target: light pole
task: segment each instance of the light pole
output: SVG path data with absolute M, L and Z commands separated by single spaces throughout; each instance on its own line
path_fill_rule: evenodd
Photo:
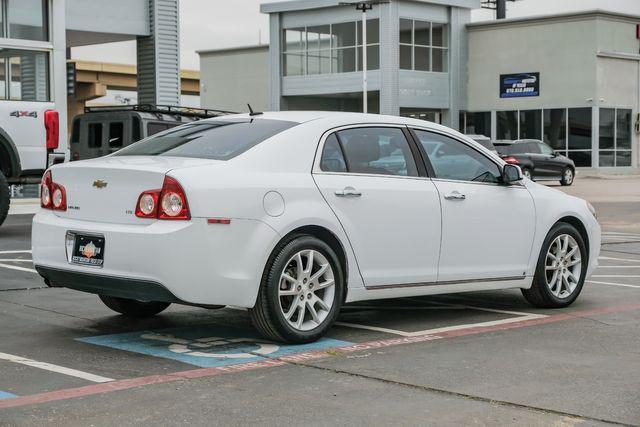
M 372 9 L 374 5 L 389 3 L 389 0 L 364 0 L 366 1 L 344 2 L 340 2 L 339 5 L 344 5 L 355 6 L 357 10 L 362 12 L 362 33 L 361 37 L 362 41 L 362 77 L 363 99 L 363 113 L 368 113 L 368 91 L 367 68 L 367 11 Z

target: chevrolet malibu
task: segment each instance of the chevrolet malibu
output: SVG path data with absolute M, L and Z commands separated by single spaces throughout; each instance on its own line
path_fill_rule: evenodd
M 54 166 L 44 174 L 41 191 L 41 211 L 33 218 L 33 259 L 37 270 L 48 285 L 97 294 L 108 307 L 124 315 L 138 317 L 155 315 L 174 303 L 206 307 L 231 306 L 247 308 L 257 329 L 271 340 L 297 343 L 315 341 L 329 330 L 344 303 L 363 300 L 519 288 L 530 303 L 543 308 L 562 308 L 574 302 L 597 263 L 600 245 L 600 228 L 591 204 L 523 178 L 519 167 L 505 164 L 498 156 L 461 134 L 440 125 L 414 119 L 350 113 L 306 112 L 282 112 L 227 116 L 189 124 L 160 133 L 103 158 Z

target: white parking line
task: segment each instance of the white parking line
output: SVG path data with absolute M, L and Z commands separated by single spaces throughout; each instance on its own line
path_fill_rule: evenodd
M 613 277 L 622 278 L 640 278 L 640 275 L 593 275 L 590 277 L 599 278 Z
M 30 262 L 28 263 L 34 262 L 30 259 L 0 259 L 0 262 Z
M 548 317 L 547 315 L 518 312 L 463 305 L 450 306 L 457 308 L 463 307 L 467 309 L 515 315 L 516 317 L 492 321 L 465 324 L 438 328 L 412 332 L 409 332 L 386 328 L 368 325 L 345 322 L 335 322 L 336 325 L 348 327 L 392 334 L 407 337 L 412 337 L 442 333 L 450 331 L 468 329 L 480 327 L 488 327 Z M 431 301 L 431 303 L 441 305 L 446 307 L 448 304 Z
M 27 253 L 31 253 L 33 251 L 29 250 L 9 250 L 5 251 L 0 251 L 0 255 L 9 254 Z
M 18 271 L 28 272 L 32 273 L 36 273 L 38 272 L 34 269 L 33 269 L 22 267 L 15 266 L 7 264 L 0 263 L 0 268 L 5 268 Z
M 618 283 L 606 282 L 595 281 L 587 280 L 588 284 L 589 283 L 597 284 L 614 286 L 625 287 L 636 288 L 640 288 L 640 285 L 622 284 Z
M 103 383 L 113 381 L 113 379 L 100 376 L 77 370 L 34 360 L 14 355 L 4 353 L 0 353 L 0 360 L 5 360 L 11 362 L 29 366 L 41 369 L 66 375 L 98 383 Z
M 629 269 L 636 268 L 640 268 L 640 265 L 600 265 L 599 264 L 598 269 L 603 268 L 622 268 Z
M 606 260 L 622 261 L 629 262 L 640 262 L 640 259 L 636 259 L 620 258 L 610 257 L 600 256 L 599 259 Z

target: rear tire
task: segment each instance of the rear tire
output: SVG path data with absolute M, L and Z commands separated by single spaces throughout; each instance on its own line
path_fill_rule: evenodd
M 308 235 L 298 235 L 280 245 L 273 253 L 267 264 L 255 306 L 249 310 L 253 324 L 260 333 L 269 339 L 280 342 L 295 343 L 306 343 L 315 341 L 322 337 L 333 324 L 339 313 L 344 297 L 344 276 L 338 257 L 330 246 L 323 241 Z
M 8 183 L 3 173 L 0 170 L 0 226 L 7 219 L 10 203 L 10 192 Z
M 523 176 L 531 180 L 533 180 L 533 174 L 531 170 L 531 169 L 524 167 L 526 168 L 522 168 L 522 170 Z
M 588 263 L 588 255 L 584 241 L 581 235 L 572 225 L 560 222 L 553 226 L 545 239 L 540 252 L 532 285 L 530 289 L 522 289 L 522 294 L 529 303 L 539 308 L 560 308 L 568 306 L 576 300 L 584 285 Z
M 141 318 L 151 317 L 163 311 L 170 306 L 170 303 L 162 302 L 146 302 L 129 299 L 114 297 L 103 295 L 99 295 L 99 297 L 106 306 L 112 310 L 128 317 Z
M 573 182 L 575 177 L 575 173 L 573 169 L 569 167 L 568 167 L 563 170 L 562 175 L 560 182 L 562 186 L 568 186 L 572 185 Z

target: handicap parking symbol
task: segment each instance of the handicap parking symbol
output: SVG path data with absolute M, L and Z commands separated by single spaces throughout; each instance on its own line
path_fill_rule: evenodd
M 350 342 L 325 338 L 313 343 L 301 345 L 283 345 L 265 340 L 255 335 L 254 331 L 241 328 L 229 327 L 217 325 L 199 325 L 190 327 L 173 328 L 89 337 L 76 339 L 82 342 L 163 358 L 170 359 L 201 367 L 213 367 L 252 362 L 267 358 L 273 358 L 310 351 L 350 345 Z

